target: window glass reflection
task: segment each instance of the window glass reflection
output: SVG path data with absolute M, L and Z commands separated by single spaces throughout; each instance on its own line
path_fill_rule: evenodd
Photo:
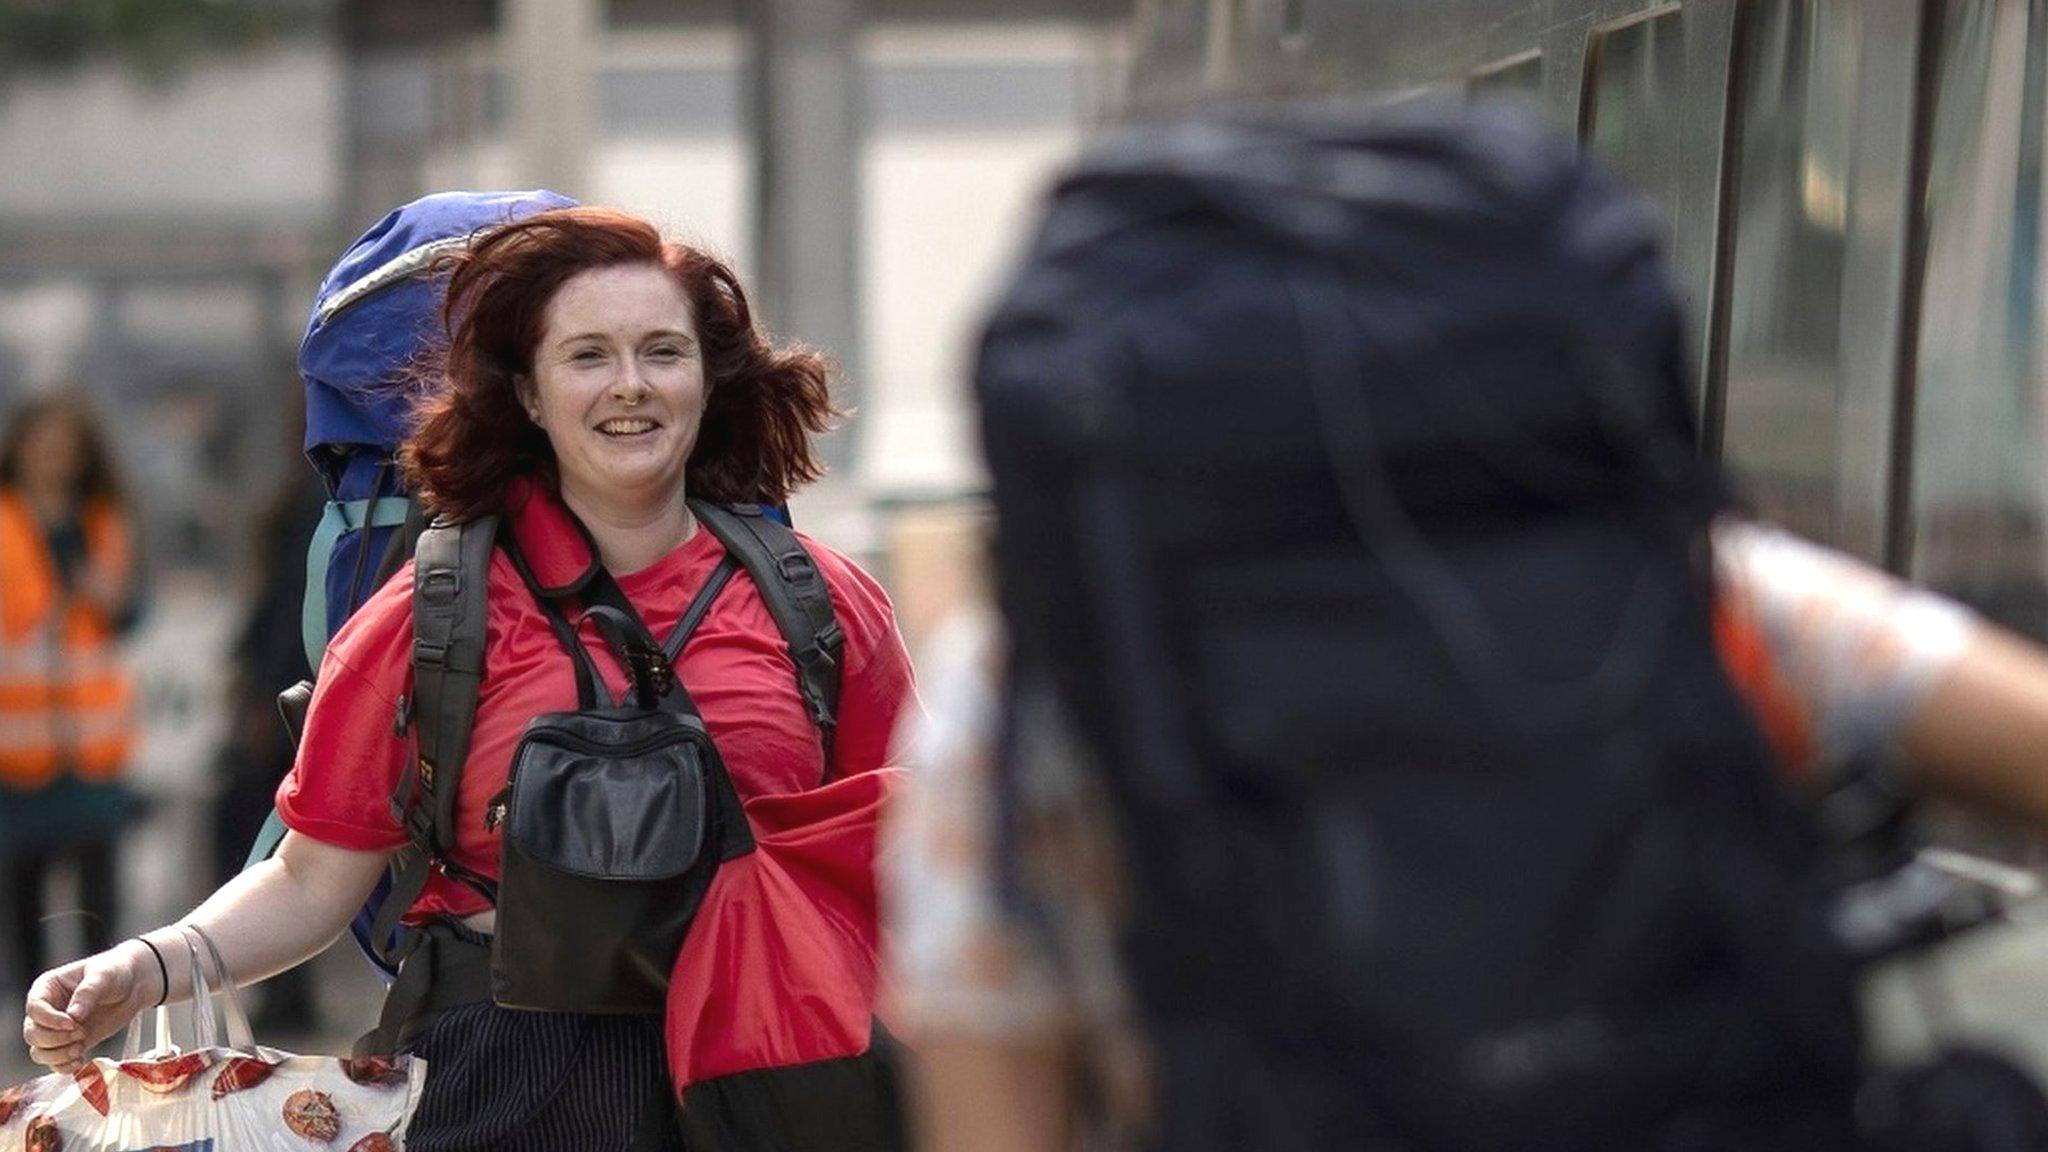
M 1912 54 L 1917 4 L 1852 0 L 1806 0 L 1756 6 L 1739 100 L 1741 161 L 1735 204 L 1724 453 L 1758 512 L 1813 538 L 1877 561 L 1882 552 L 1912 98 Z
M 1720 142 L 1712 127 L 1721 120 L 1721 107 L 1713 101 L 1694 102 L 1687 72 L 1686 15 L 1676 5 L 1651 16 L 1594 32 L 1588 39 L 1579 112 L 1581 142 L 1631 185 L 1653 199 L 1668 222 L 1712 221 L 1717 203 L 1712 160 Z M 1688 336 L 1694 350 L 1703 347 L 1712 269 L 1712 250 L 1705 230 L 1674 228 L 1670 236 L 1673 276 L 1688 317 Z
M 2043 327 L 2041 314 L 2042 230 L 2043 74 L 2048 65 L 2048 29 L 2029 19 L 2029 6 L 1975 0 L 1951 5 L 1946 12 L 1929 189 L 1929 238 L 1915 417 L 1913 490 L 1914 576 L 2033 636 L 2048 638 L 2048 593 L 2042 527 L 2048 483 L 2043 457 Z
M 1681 14 L 1675 10 L 1596 34 L 1589 42 L 1584 100 L 1581 116 L 1583 142 L 1641 190 L 1653 196 L 1675 216 L 1683 213 L 1686 189 L 1680 162 L 1684 137 L 1682 117 L 1685 107 L 1685 49 Z

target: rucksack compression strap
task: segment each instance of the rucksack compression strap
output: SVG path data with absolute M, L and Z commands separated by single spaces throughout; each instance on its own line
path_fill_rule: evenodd
M 741 563 L 760 592 L 788 646 L 796 670 L 800 693 L 821 734 L 829 773 L 840 688 L 840 662 L 843 640 L 825 579 L 793 530 L 764 514 L 758 505 L 722 506 L 692 499 L 688 504 L 699 519 Z

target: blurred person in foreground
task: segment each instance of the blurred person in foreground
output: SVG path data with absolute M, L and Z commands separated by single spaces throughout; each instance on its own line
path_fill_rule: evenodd
M 47 930 L 53 920 L 74 911 L 50 907 L 47 888 L 53 871 L 70 867 L 78 876 L 78 920 L 87 952 L 109 947 L 120 912 L 116 837 L 134 814 L 134 796 L 120 779 L 134 747 L 133 687 L 118 643 L 138 621 L 140 597 L 129 512 L 104 434 L 85 401 L 62 394 L 28 401 L 13 412 L 0 436 L 0 854 L 4 852 L 9 902 L 9 957 L 18 979 L 29 980 L 52 960 Z
M 1995 1057 L 1956 1051 L 1912 1070 L 1871 1065 L 1853 998 L 1860 951 L 1837 930 L 1828 856 L 1802 798 L 1875 761 L 1911 786 L 2048 833 L 2048 658 L 1951 604 L 1742 517 L 1695 443 L 1681 329 L 1647 213 L 1537 128 L 1502 115 L 1428 112 L 1361 122 L 1206 123 L 1138 133 L 1097 150 L 1059 185 L 1037 239 L 987 327 L 976 381 L 996 496 L 1004 643 L 990 625 L 961 624 L 926 661 L 929 717 L 910 755 L 920 785 L 897 811 L 886 877 L 905 1030 L 925 1056 L 914 1097 L 927 1148 L 1156 1147 L 1175 1149 L 2028 1149 L 2048 1147 L 2048 1112 L 2031 1082 Z

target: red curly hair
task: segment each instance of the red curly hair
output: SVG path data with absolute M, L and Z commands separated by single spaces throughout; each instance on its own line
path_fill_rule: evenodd
M 500 510 L 509 481 L 521 475 L 555 478 L 555 457 L 544 432 L 527 418 L 515 382 L 531 373 L 549 302 L 567 280 L 587 270 L 624 265 L 655 265 L 670 273 L 691 304 L 705 371 L 707 398 L 698 436 L 687 466 L 685 485 L 691 496 L 719 502 L 780 502 L 824 472 L 809 440 L 842 414 L 831 403 L 827 383 L 831 365 L 822 355 L 801 347 L 775 347 L 756 326 L 743 288 L 727 264 L 698 249 L 664 241 L 652 224 L 616 209 L 573 207 L 539 213 L 492 230 L 440 265 L 448 283 L 442 317 L 449 339 L 445 352 L 421 373 L 424 382 L 412 432 L 400 450 L 404 478 L 436 513 L 460 520 Z

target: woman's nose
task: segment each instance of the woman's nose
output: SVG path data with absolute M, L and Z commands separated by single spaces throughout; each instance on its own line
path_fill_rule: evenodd
M 613 382 L 612 391 L 615 398 L 629 404 L 637 403 L 645 397 L 649 389 L 638 365 L 628 358 L 623 363 Z

